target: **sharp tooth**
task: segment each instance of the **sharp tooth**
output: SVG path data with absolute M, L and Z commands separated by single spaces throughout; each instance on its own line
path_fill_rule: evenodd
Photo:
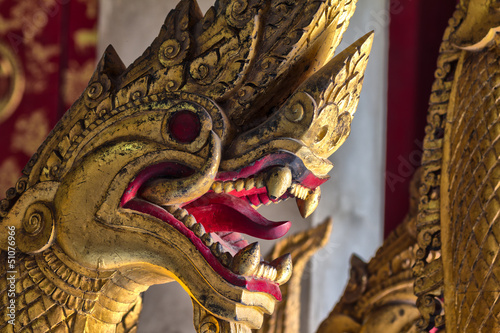
M 273 267 L 271 267 L 271 270 L 269 280 L 274 281 L 276 280 L 277 274 L 277 269 Z
M 231 268 L 233 272 L 239 275 L 243 275 L 248 276 L 253 275 L 259 266 L 260 260 L 260 247 L 258 241 L 242 249 L 234 256 Z
M 189 215 L 184 219 L 184 223 L 188 228 L 192 228 L 197 222 L 194 216 L 193 215 Z
M 309 189 L 304 187 L 300 187 L 299 194 L 299 198 L 304 200 L 308 197 L 310 193 Z
M 262 276 L 265 279 L 269 279 L 271 268 L 270 266 L 266 265 L 265 265 L 264 269 L 265 267 L 265 269 Z
M 183 209 L 179 209 L 173 214 L 175 218 L 179 220 L 183 220 L 188 214 L 189 213 L 185 210 Z
M 197 223 L 192 227 L 192 231 L 199 237 L 203 236 L 205 234 L 205 230 L 203 226 L 199 223 Z
M 294 184 L 291 186 L 290 193 L 291 194 L 297 198 L 305 200 L 308 196 L 310 192 L 310 190 L 298 184 Z
M 211 249 L 212 253 L 217 257 L 218 257 L 223 253 L 223 249 L 222 245 L 218 242 L 212 244 Z
M 171 214 L 173 214 L 180 208 L 176 205 L 171 205 L 167 206 L 164 206 L 165 210 L 166 210 Z
M 220 261 L 224 266 L 229 267 L 230 267 L 233 260 L 233 259 L 230 253 L 226 252 L 224 253 L 222 253 L 220 257 Z
M 271 266 L 275 267 L 277 271 L 276 277 L 275 277 L 274 281 L 280 285 L 286 283 L 290 278 L 291 277 L 293 268 L 292 263 L 292 259 L 290 254 L 286 254 L 276 259 L 272 262 L 271 261 Z
M 292 182 L 292 175 L 291 170 L 287 167 L 277 167 L 269 172 L 268 177 L 266 184 L 268 195 L 271 199 L 276 199 L 281 197 L 287 190 L 291 186 Z
M 269 268 L 269 270 L 267 274 L 266 279 L 271 280 L 269 281 L 274 281 L 277 275 L 277 271 L 274 267 L 270 266 L 268 266 Z
M 224 192 L 226 193 L 230 192 L 234 190 L 234 187 L 232 182 L 229 181 L 224 183 Z
M 258 278 L 262 277 L 264 274 L 265 269 L 265 265 L 262 263 L 261 263 L 258 268 L 257 272 L 255 272 L 254 276 Z
M 213 244 L 213 240 L 209 233 L 205 233 L 201 238 L 201 239 L 207 247 L 209 247 Z
M 245 181 L 242 179 L 238 179 L 235 184 L 235 188 L 238 192 L 242 190 L 243 190 L 243 189 L 245 185 Z
M 260 173 L 262 174 L 256 175 L 254 179 L 255 185 L 256 188 L 260 188 L 264 187 L 264 174 Z
M 250 190 L 250 189 L 254 188 L 255 184 L 255 182 L 254 178 L 248 178 L 247 180 L 246 178 L 245 184 L 245 188 L 246 190 Z
M 298 198 L 296 199 L 297 205 L 301 214 L 303 218 L 307 218 L 309 216 L 315 211 L 319 204 L 321 196 L 321 192 L 320 187 L 317 187 L 314 192 L 309 194 L 305 200 L 303 200 Z
M 222 192 L 223 190 L 223 186 L 221 182 L 214 182 L 212 186 L 213 191 L 218 194 Z

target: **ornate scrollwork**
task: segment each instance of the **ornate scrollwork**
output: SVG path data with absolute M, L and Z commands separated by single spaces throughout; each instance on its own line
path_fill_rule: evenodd
M 431 329 L 435 326 L 442 329 L 443 319 L 437 320 L 438 315 L 441 319 L 443 314 L 441 300 L 444 294 L 443 288 L 444 284 L 442 272 L 439 268 L 441 258 L 428 260 L 432 251 L 441 251 L 440 240 L 441 232 L 440 205 L 440 188 L 442 168 L 443 144 L 448 105 L 459 52 L 450 43 L 450 35 L 463 19 L 465 14 L 462 10 L 458 10 L 450 21 L 450 25 L 446 30 L 441 47 L 441 54 L 438 60 L 438 68 L 436 72 L 436 78 L 431 95 L 426 134 L 424 141 L 424 153 L 422 159 L 422 172 L 419 192 L 421 196 L 419 207 L 419 214 L 417 218 L 417 237 L 419 249 L 417 253 L 417 261 L 414 268 L 415 278 L 415 292 L 418 297 L 417 304 L 422 315 L 417 324 L 421 331 L 426 331 Z

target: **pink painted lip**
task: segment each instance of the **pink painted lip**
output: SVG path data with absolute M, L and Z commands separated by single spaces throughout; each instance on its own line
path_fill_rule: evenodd
M 250 291 L 259 292 L 263 292 L 272 295 L 277 301 L 281 301 L 282 297 L 279 285 L 270 281 L 246 277 L 235 274 L 220 263 L 217 258 L 213 255 L 208 247 L 189 229 L 182 223 L 164 209 L 149 202 L 139 199 L 132 199 L 123 206 L 123 208 L 131 209 L 157 218 L 171 225 L 192 242 L 205 259 L 216 272 L 226 281 L 236 286 L 245 288 Z
M 232 233 L 237 236 L 241 233 L 263 239 L 277 239 L 283 237 L 288 231 L 291 225 L 290 221 L 273 222 L 260 215 L 251 205 L 257 206 L 270 200 L 267 195 L 267 189 L 263 187 L 238 192 L 235 190 L 227 194 L 217 194 L 211 191 L 202 195 L 197 199 L 182 206 L 204 226 L 207 233 Z M 278 284 L 267 280 L 237 275 L 222 265 L 207 246 L 188 228 L 171 214 L 163 208 L 140 198 L 138 194 L 141 187 L 148 181 L 159 177 L 182 178 L 191 175 L 194 171 L 190 168 L 175 162 L 166 162 L 146 168 L 138 174 L 125 191 L 120 202 L 121 207 L 143 213 L 157 218 L 172 226 L 192 242 L 195 247 L 215 271 L 228 282 L 236 286 L 245 288 L 251 291 L 268 293 L 280 302 L 282 297 Z M 279 153 L 267 156 L 238 171 L 231 171 L 221 172 L 216 176 L 216 181 L 222 181 L 248 178 L 264 170 L 277 165 L 288 165 L 287 161 L 291 160 L 291 153 Z M 294 165 L 290 166 L 292 170 L 299 169 L 295 173 L 294 180 L 303 186 L 313 189 L 325 182 L 329 179 L 316 177 L 304 167 L 296 167 L 297 161 L 293 160 Z M 248 244 L 244 239 L 230 245 L 235 253 Z M 285 199 L 290 195 L 286 194 L 274 202 Z

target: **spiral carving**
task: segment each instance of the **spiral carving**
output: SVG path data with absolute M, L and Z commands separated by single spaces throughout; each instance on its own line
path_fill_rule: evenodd
M 103 93 L 104 89 L 103 85 L 99 82 L 93 82 L 87 89 L 87 95 L 90 99 L 95 100 L 99 98 Z
M 27 189 L 28 185 L 28 178 L 27 176 L 23 176 L 17 181 L 16 186 L 16 190 L 18 194 L 21 194 Z
M 207 64 L 202 63 L 193 70 L 192 73 L 193 78 L 197 79 L 198 80 L 202 80 L 208 77 L 209 71 L 209 65 Z
M 203 333 L 219 333 L 220 329 L 219 324 L 217 319 L 210 315 L 207 315 L 203 320 L 200 326 L 200 332 Z
M 228 23 L 236 28 L 240 28 L 244 27 L 253 16 L 252 10 L 249 8 L 249 4 L 247 0 L 238 0 L 233 2 L 228 6 L 226 14 L 227 15 Z
M 165 66 L 173 65 L 175 62 L 175 58 L 179 55 L 181 51 L 181 46 L 180 44 L 177 40 L 171 39 L 164 42 L 163 43 L 160 48 L 159 53 L 159 61 Z
M 221 61 L 219 53 L 219 50 L 215 50 L 205 55 L 194 60 L 190 65 L 190 74 L 193 79 L 197 81 L 198 84 L 206 86 L 206 85 L 213 84 L 216 79 L 218 79 L 219 74 L 225 69 L 221 65 Z

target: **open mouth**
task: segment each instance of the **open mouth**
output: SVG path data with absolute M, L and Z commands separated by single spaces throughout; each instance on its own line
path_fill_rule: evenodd
M 283 201 L 294 197 L 303 216 L 312 213 L 319 202 L 320 190 L 319 186 L 329 178 L 318 178 L 305 168 L 298 158 L 288 153 L 270 155 L 239 171 L 219 172 L 209 191 L 192 201 L 176 205 L 160 206 L 141 197 L 141 191 L 150 181 L 159 177 L 177 179 L 191 175 L 195 172 L 188 167 L 174 162 L 163 163 L 145 169 L 130 183 L 121 200 L 121 207 L 153 216 L 171 225 L 190 240 L 214 270 L 229 283 L 249 290 L 268 293 L 278 300 L 282 300 L 279 285 L 287 282 L 292 273 L 292 261 L 288 254 L 269 262 L 262 259 L 258 243 L 249 244 L 243 234 L 266 240 L 279 239 L 287 233 L 291 225 L 290 221 L 273 222 L 263 217 L 257 210 L 259 206 Z

